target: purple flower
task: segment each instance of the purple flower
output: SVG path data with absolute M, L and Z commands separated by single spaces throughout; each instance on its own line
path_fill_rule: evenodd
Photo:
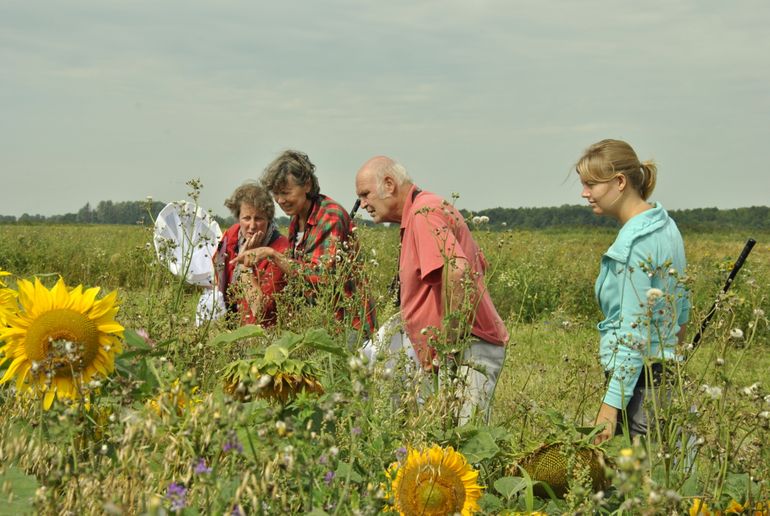
M 326 485 L 330 485 L 332 481 L 335 476 L 335 474 L 333 471 L 329 471 L 325 474 L 324 479 L 324 483 L 325 481 Z
M 395 452 L 395 453 L 397 460 L 401 461 L 402 460 L 406 457 L 407 453 L 407 449 L 404 447 L 399 447 Z
M 352 433 L 355 437 L 356 436 L 360 435 L 362 431 L 360 427 L 353 427 L 352 429 Z
M 231 430 L 228 434 L 227 438 L 223 446 L 223 451 L 228 452 L 234 450 L 238 453 L 243 453 L 243 447 L 238 438 L 236 432 Z
M 231 516 L 244 516 L 244 514 L 239 505 L 235 504 L 232 509 L 231 513 Z
M 212 472 L 212 468 L 208 467 L 207 468 L 206 462 L 204 458 L 200 458 L 194 468 L 194 473 L 199 475 L 203 474 L 207 474 Z
M 186 505 L 186 500 L 187 490 L 184 485 L 173 482 L 167 487 L 166 499 L 170 501 L 170 511 L 181 511 Z
M 328 457 L 325 455 L 321 455 L 318 460 L 319 464 L 323 465 L 327 464 L 328 460 Z

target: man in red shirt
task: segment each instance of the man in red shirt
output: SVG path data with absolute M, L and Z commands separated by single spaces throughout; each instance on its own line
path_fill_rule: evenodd
M 458 414 L 458 423 L 463 424 L 469 420 L 476 408 L 488 422 L 492 396 L 505 359 L 505 346 L 510 336 L 492 302 L 483 280 L 487 263 L 462 216 L 455 207 L 437 195 L 421 190 L 414 185 L 403 166 L 388 157 L 378 156 L 366 162 L 356 175 L 356 193 L 361 202 L 360 207 L 367 210 L 376 223 L 400 222 L 401 246 L 399 261 L 399 300 L 402 319 L 408 336 L 424 369 L 432 372 L 442 365 L 457 366 L 456 373 L 465 384 L 464 403 Z

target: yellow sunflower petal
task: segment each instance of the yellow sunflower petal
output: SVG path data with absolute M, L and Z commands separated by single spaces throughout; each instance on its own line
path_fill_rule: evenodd
M 43 402 L 43 406 L 44 410 L 49 410 L 53 402 L 55 395 L 55 391 L 52 389 L 50 389 L 45 392 L 45 394 Z
M 94 303 L 89 315 L 91 319 L 98 319 L 105 314 L 109 312 L 109 310 L 113 309 L 117 296 L 117 291 L 113 291 L 100 300 Z
M 68 290 L 64 281 L 61 276 L 50 292 L 50 295 L 53 305 L 62 308 L 69 308 L 70 302 L 70 298 Z

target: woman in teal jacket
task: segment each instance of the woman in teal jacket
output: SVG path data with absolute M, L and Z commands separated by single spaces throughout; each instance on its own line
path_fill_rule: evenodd
M 605 317 L 598 325 L 600 337 L 600 359 L 608 377 L 608 385 L 595 425 L 605 425 L 595 439 L 596 445 L 610 438 L 619 430 L 618 424 L 627 420 L 631 436 L 647 433 L 647 420 L 643 403 L 665 361 L 678 359 L 677 346 L 682 341 L 690 308 L 688 295 L 680 280 L 686 266 L 685 252 L 681 235 L 675 223 L 660 204 L 646 201 L 656 185 L 657 168 L 652 161 L 641 162 L 629 144 L 618 140 L 603 140 L 589 147 L 575 166 L 583 187 L 581 196 L 588 201 L 595 214 L 609 216 L 619 221 L 622 226 L 614 242 L 602 257 L 599 275 L 595 284 L 596 298 Z

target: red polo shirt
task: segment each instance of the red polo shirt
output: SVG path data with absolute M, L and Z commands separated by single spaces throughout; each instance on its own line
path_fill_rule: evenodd
M 505 345 L 509 338 L 509 334 L 495 308 L 484 283 L 484 275 L 487 265 L 483 252 L 479 248 L 462 216 L 457 209 L 445 200 L 432 193 L 423 191 L 413 197 L 414 185 L 408 196 L 402 213 L 401 228 L 402 237 L 399 270 L 402 319 L 405 323 L 407 333 L 423 366 L 429 367 L 436 352 L 427 342 L 431 327 L 442 329 L 443 312 L 442 299 L 442 269 L 447 261 L 453 258 L 464 258 L 468 263 L 475 280 L 478 302 L 472 326 L 472 335 L 491 344 Z

